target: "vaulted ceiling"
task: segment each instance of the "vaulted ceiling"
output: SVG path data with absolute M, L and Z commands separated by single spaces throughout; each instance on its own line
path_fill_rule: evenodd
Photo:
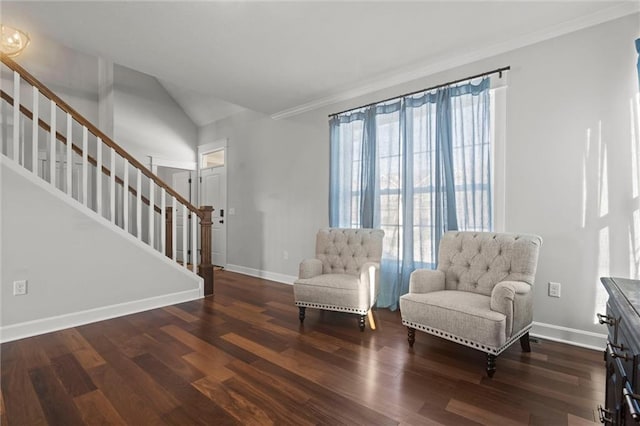
M 151 1 L 129 2 L 82 1 L 78 2 L 20 2 L 2 1 L 2 21 L 27 31 L 41 34 L 80 51 L 108 58 L 117 63 L 157 77 L 199 126 L 245 107 L 278 117 L 336 101 L 344 94 L 362 94 L 390 81 L 398 83 L 492 54 L 538 41 L 547 37 L 638 11 L 638 2 L 600 1 L 507 1 L 499 2 L 477 1 L 374 2 L 324 1 L 272 2 L 268 1 L 180 2 Z

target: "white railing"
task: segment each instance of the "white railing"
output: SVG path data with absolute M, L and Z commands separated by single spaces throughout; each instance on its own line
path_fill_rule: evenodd
M 1 104 L 0 117 L 2 125 L 0 130 L 2 153 L 32 173 L 68 195 L 94 212 L 137 238 L 154 249 L 163 253 L 205 279 L 205 295 L 213 291 L 213 279 L 211 262 L 211 207 L 196 208 L 26 71 L 10 59 L 0 54 L 2 65 L 0 82 Z M 182 235 L 177 235 L 178 208 L 182 214 Z M 202 255 L 198 259 L 199 243 Z

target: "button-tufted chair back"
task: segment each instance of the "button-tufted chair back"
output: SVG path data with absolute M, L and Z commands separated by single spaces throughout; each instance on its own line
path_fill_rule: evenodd
M 382 244 L 384 232 L 378 229 L 356 229 L 326 228 L 318 231 L 316 242 L 316 258 L 322 262 L 323 268 L 323 274 L 349 274 L 358 276 L 361 266 L 367 262 L 380 262 L 382 254 Z
M 444 234 L 440 243 L 438 265 L 438 270 L 445 272 L 445 285 L 447 290 L 458 290 L 472 292 L 490 296 L 493 288 L 499 281 L 523 281 L 533 286 L 537 263 L 539 249 L 542 243 L 541 238 L 533 235 L 479 232 L 462 232 L 452 231 Z

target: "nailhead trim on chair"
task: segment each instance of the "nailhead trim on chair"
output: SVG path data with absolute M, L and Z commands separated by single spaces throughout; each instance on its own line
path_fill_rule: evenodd
M 473 341 L 456 336 L 444 331 L 408 321 L 402 320 L 403 325 L 423 331 L 469 347 L 494 355 L 498 355 L 510 346 L 513 342 L 521 337 L 531 329 L 531 325 L 528 326 L 515 335 L 499 348 L 490 347 Z
M 295 302 L 296 306 L 301 307 L 308 307 L 342 312 L 355 313 L 363 315 L 367 314 L 369 310 L 364 310 L 359 308 L 355 308 L 343 307 L 333 305 L 329 305 L 313 303 L 297 301 Z

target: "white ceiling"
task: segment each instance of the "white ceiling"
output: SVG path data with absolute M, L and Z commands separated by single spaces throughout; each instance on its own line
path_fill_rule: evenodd
M 416 78 L 452 65 L 477 58 L 482 52 L 495 53 L 537 41 L 546 37 L 637 11 L 639 2 L 597 1 L 513 1 L 385 2 L 309 1 L 287 2 L 255 1 L 198 2 L 188 1 L 101 2 L 97 1 L 63 2 L 12 2 L 2 0 L 2 22 L 30 32 L 37 32 L 78 50 L 108 58 L 119 64 L 157 77 L 197 124 L 202 125 L 243 107 L 273 115 L 308 109 L 338 100 L 343 93 L 360 94 L 378 88 L 380 84 Z

